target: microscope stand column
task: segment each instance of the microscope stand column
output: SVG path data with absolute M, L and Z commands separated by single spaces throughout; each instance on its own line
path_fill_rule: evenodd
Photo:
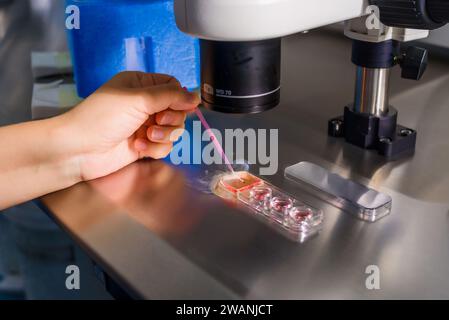
M 356 71 L 356 78 L 355 93 L 353 111 L 359 113 L 367 113 L 379 117 L 388 114 L 389 108 L 389 92 L 390 68 L 369 68 L 357 66 Z
M 389 104 L 389 90 L 390 70 L 398 63 L 403 67 L 403 78 L 420 78 L 427 63 L 427 52 L 421 48 L 410 47 L 404 55 L 400 55 L 399 42 L 394 40 L 389 40 L 381 42 L 368 42 L 357 40 L 353 40 L 352 62 L 356 65 L 356 81 L 354 102 L 345 107 L 344 115 L 330 120 L 328 127 L 329 135 L 335 137 L 344 137 L 347 142 L 365 149 L 373 149 L 388 159 L 393 160 L 400 156 L 413 154 L 415 149 L 417 134 L 415 130 L 401 126 L 397 124 L 398 113 L 396 109 Z

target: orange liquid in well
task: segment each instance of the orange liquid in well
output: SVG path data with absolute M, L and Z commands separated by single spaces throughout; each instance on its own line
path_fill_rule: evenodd
M 251 188 L 261 183 L 261 179 L 258 178 L 246 172 L 237 172 L 237 173 L 226 176 L 222 178 L 222 183 L 225 188 L 233 193 L 240 192 Z

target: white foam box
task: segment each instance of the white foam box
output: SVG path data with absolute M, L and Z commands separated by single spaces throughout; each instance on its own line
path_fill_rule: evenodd
M 72 66 L 70 55 L 66 52 L 33 52 L 31 56 L 32 70 L 35 81 L 33 88 L 33 92 L 31 108 L 32 117 L 34 120 L 47 118 L 59 115 L 69 110 L 81 102 L 81 98 L 78 97 L 75 84 L 73 83 Z
M 32 117 L 34 120 L 47 118 L 56 116 L 66 112 L 81 102 L 81 98 L 79 98 L 76 92 L 76 86 L 73 84 L 65 84 L 60 81 L 55 81 L 57 82 L 42 84 L 34 84 L 33 91 L 32 103 L 31 107 L 32 111 Z

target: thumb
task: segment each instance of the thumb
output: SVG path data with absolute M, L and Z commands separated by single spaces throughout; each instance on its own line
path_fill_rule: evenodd
M 195 109 L 201 102 L 200 98 L 198 94 L 185 91 L 179 85 L 171 83 L 163 85 L 149 87 L 145 88 L 133 89 L 136 95 L 141 98 L 139 105 L 143 109 L 142 111 L 151 115 L 168 109 L 180 111 L 186 111 Z

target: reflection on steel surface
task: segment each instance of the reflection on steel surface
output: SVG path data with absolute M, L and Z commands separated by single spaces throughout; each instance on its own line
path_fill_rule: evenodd
M 133 164 L 109 176 L 91 182 L 90 186 L 113 204 L 126 212 L 135 220 L 156 234 L 163 236 L 179 236 L 192 230 L 204 214 L 204 209 L 193 207 L 189 200 L 192 195 L 185 187 L 185 178 L 183 174 L 165 163 L 160 161 L 143 161 Z
M 218 175 L 226 173 L 228 170 L 227 164 L 213 164 L 211 165 L 198 165 L 178 166 L 182 171 L 185 175 L 187 185 L 195 190 L 205 194 L 212 194 L 211 188 L 211 184 L 213 184 L 215 179 Z M 232 164 L 233 171 L 249 171 L 250 167 L 246 162 L 238 160 L 239 163 Z
M 385 194 L 369 188 L 363 185 L 347 179 L 329 171 L 324 168 L 309 162 L 302 162 L 293 166 L 289 167 L 285 170 L 285 176 L 290 179 L 298 183 L 303 187 L 310 187 L 314 190 L 320 191 L 317 195 L 337 207 L 355 214 L 363 220 L 374 222 L 390 213 L 392 204 L 392 198 Z

